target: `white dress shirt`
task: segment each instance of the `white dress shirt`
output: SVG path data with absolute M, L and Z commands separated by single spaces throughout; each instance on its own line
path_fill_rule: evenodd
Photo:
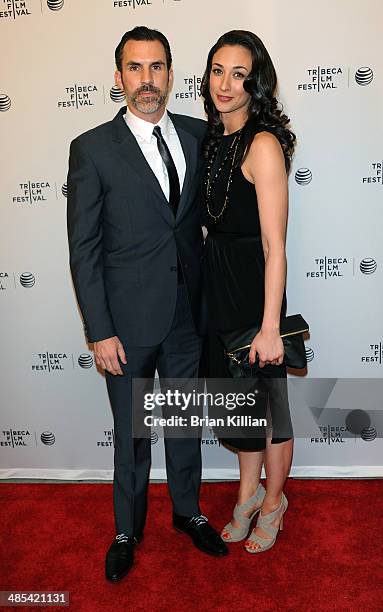
M 180 186 L 180 191 L 182 191 L 186 170 L 186 164 L 184 155 L 178 135 L 170 118 L 166 111 L 158 123 L 154 124 L 144 120 L 134 115 L 128 108 L 124 117 L 126 123 L 135 137 L 139 146 L 149 165 L 157 178 L 167 200 L 169 200 L 169 183 L 167 170 L 158 149 L 156 137 L 153 134 L 153 129 L 157 124 L 161 129 L 162 134 L 170 152 L 177 170 Z

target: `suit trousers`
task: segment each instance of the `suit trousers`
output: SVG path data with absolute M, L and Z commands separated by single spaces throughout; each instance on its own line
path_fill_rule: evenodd
M 141 536 L 144 527 L 147 510 L 147 490 L 151 461 L 151 441 L 149 437 L 133 438 L 132 391 L 132 379 L 137 378 L 154 379 L 156 369 L 160 379 L 172 378 L 197 379 L 203 339 L 197 335 L 191 313 L 186 284 L 177 287 L 177 300 L 174 317 L 169 333 L 159 345 L 146 347 L 132 346 L 120 339 L 124 347 L 127 359 L 127 365 L 121 364 L 124 376 L 114 376 L 106 372 L 106 381 L 114 419 L 115 444 L 114 455 L 114 510 L 116 533 L 124 533 L 131 536 Z M 199 504 L 199 493 L 201 478 L 201 455 L 200 438 L 164 438 L 168 485 L 174 512 L 184 516 L 193 516 L 200 513 Z

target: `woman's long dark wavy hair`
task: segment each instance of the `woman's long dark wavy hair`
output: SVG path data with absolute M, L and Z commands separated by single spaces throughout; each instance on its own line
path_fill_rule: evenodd
M 277 137 L 280 143 L 284 154 L 286 170 L 289 171 L 292 157 L 294 150 L 295 136 L 288 127 L 289 119 L 278 107 L 278 102 L 275 96 L 277 85 L 277 78 L 275 69 L 270 56 L 260 38 L 251 32 L 243 30 L 232 30 L 222 35 L 211 49 L 208 55 L 207 64 L 201 85 L 201 94 L 204 100 L 204 105 L 208 120 L 208 129 L 204 144 L 204 155 L 208 160 L 213 157 L 222 138 L 224 126 L 210 95 L 209 85 L 213 56 L 221 47 L 239 45 L 249 50 L 252 57 L 252 67 L 250 72 L 243 82 L 243 87 L 251 96 L 248 109 L 248 119 L 242 131 L 242 135 L 237 154 L 237 164 L 241 164 L 246 156 L 255 134 L 263 126 Z

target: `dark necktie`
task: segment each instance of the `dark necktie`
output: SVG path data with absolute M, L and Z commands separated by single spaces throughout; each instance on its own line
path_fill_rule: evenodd
M 153 134 L 156 138 L 159 152 L 167 170 L 169 182 L 169 203 L 172 208 L 175 216 L 177 211 L 180 198 L 180 185 L 177 170 L 170 152 L 161 132 L 161 128 L 159 126 L 155 126 L 153 130 Z

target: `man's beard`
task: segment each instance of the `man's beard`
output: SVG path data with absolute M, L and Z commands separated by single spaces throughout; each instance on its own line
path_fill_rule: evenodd
M 133 95 L 129 96 L 127 95 L 128 99 L 137 110 L 142 113 L 149 114 L 156 112 L 160 107 L 164 105 L 167 95 L 167 91 L 163 92 L 159 89 L 151 85 L 144 85 L 135 91 Z M 154 95 L 148 96 L 142 96 L 140 95 L 145 92 L 149 92 Z

